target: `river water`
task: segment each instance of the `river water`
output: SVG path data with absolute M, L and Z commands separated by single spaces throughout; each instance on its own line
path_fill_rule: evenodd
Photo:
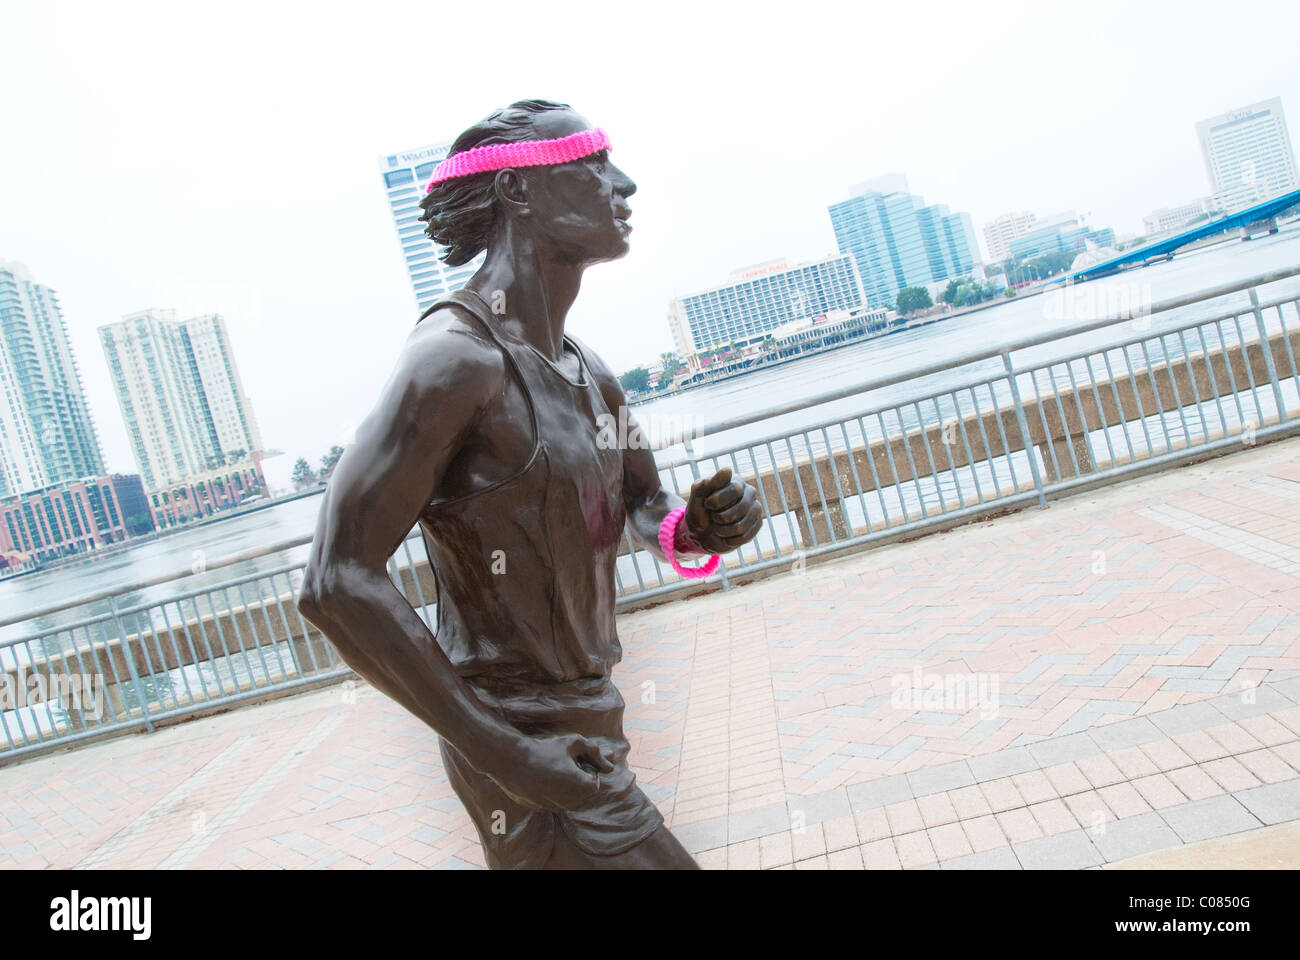
M 1300 265 L 1300 223 L 1292 223 L 1273 236 L 1242 242 L 1234 239 L 1152 266 L 1069 289 L 1067 302 L 1049 295 L 1009 301 L 985 310 L 835 350 L 637 406 L 634 414 L 654 432 L 655 424 L 713 422 L 859 384 L 1048 331 L 1067 331 L 1093 318 L 1170 299 L 1259 274 Z M 8 618 L 87 595 L 120 588 L 166 574 L 202 570 L 209 561 L 312 533 L 321 497 L 313 495 L 239 517 L 188 530 L 74 565 L 0 582 L 0 617 Z M 864 408 L 914 395 L 920 386 L 934 392 L 1001 367 L 994 359 L 775 418 L 697 441 L 697 451 L 703 453 L 858 412 Z M 305 560 L 306 546 L 186 577 L 181 585 L 164 584 L 119 596 L 118 607 L 159 600 L 225 580 Z M 1014 353 L 1017 366 L 1116 337 L 1114 329 L 1105 329 Z M 1197 304 L 1151 318 L 1152 331 L 1246 304 L 1245 293 L 1210 304 Z M 0 629 L 0 641 L 72 622 L 71 612 Z M 1299 276 L 1263 289 L 1260 296 L 1300 295 Z M 76 618 L 108 612 L 103 602 L 77 609 Z M 661 452 L 661 463 L 675 451 Z M 903 417 L 903 428 L 916 424 Z

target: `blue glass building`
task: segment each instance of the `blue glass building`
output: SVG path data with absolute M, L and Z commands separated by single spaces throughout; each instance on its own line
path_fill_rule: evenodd
M 1028 233 L 1009 242 L 1011 256 L 1021 259 L 1028 259 L 1047 253 L 1067 251 L 1084 251 L 1089 241 L 1100 247 L 1115 246 L 1115 235 L 1111 228 L 1093 230 L 1075 220 L 1066 220 L 1037 227 Z
M 969 275 L 979 254 L 970 215 L 950 212 L 946 205 L 926 205 L 921 197 L 908 193 L 901 177 L 893 177 L 884 189 L 866 189 L 847 200 L 828 207 L 839 250 L 853 257 L 869 305 L 874 306 L 892 305 L 900 289 Z
M 420 210 L 419 203 L 436 164 L 446 156 L 452 144 L 447 142 L 380 157 L 380 169 L 388 202 L 394 219 L 399 241 L 418 307 L 421 312 L 447 293 L 460 288 L 482 263 L 483 255 L 460 267 L 448 267 L 439 260 L 440 248 L 424 234 L 425 224 L 419 220 Z

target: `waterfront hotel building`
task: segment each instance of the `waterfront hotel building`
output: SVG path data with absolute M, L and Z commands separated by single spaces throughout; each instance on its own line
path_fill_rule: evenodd
M 448 267 L 439 260 L 440 248 L 425 235 L 425 224 L 419 220 L 420 210 L 419 203 L 436 164 L 446 157 L 452 142 L 445 142 L 381 157 L 379 163 L 388 202 L 418 308 L 421 313 L 444 295 L 461 287 L 483 262 L 482 254 L 460 267 Z
M 790 323 L 823 316 L 835 311 L 856 310 L 864 306 L 864 293 L 851 257 L 840 255 L 794 266 L 786 260 L 771 261 L 731 273 L 726 284 L 673 299 L 670 305 L 670 323 L 677 355 L 684 358 L 711 348 L 753 342 Z
M 36 282 L 30 271 L 19 262 L 0 260 L 0 499 L 105 472 L 102 456 L 57 295 L 52 289 Z
M 174 310 L 147 310 L 99 328 L 100 337 L 127 432 L 157 526 L 161 528 L 234 506 L 251 493 L 266 491 L 261 468 L 263 441 L 234 359 L 226 324 L 218 314 L 177 320 Z
M 1288 132 L 1280 98 L 1272 98 L 1201 121 L 1196 126 L 1211 186 L 1213 205 L 1229 213 L 1300 187 L 1292 144 Z
M 931 283 L 970 275 L 980 255 L 971 219 L 967 213 L 950 213 L 946 205 L 926 205 L 922 197 L 910 193 L 902 174 L 891 174 L 850 189 L 850 199 L 828 207 L 840 253 L 852 255 L 869 304 L 874 307 L 892 305 L 901 289 L 912 286 L 928 287 Z

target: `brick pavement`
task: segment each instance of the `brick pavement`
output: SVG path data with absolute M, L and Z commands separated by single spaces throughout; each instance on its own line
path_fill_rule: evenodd
M 627 656 L 615 675 L 628 703 L 626 727 L 639 780 L 704 867 L 745 868 L 1094 867 L 1300 820 L 1300 439 L 1293 439 L 1055 502 L 1051 506 L 880 549 L 720 593 L 623 615 L 619 624 Z M 435 735 L 367 686 L 349 684 L 0 769 L 0 867 L 482 867 L 477 840 L 442 771 Z

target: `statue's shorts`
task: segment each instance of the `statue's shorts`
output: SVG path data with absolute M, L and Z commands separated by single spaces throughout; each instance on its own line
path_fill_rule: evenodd
M 446 741 L 441 741 L 442 757 L 452 787 L 464 804 L 479 833 L 488 866 L 493 869 L 530 869 L 543 867 L 551 855 L 557 830 L 561 830 L 583 853 L 606 857 L 627 852 L 663 825 L 663 817 L 637 785 L 627 762 L 629 746 L 622 729 L 624 701 L 609 677 L 595 677 L 557 684 L 489 681 L 481 677 L 465 678 L 486 706 L 526 736 L 539 737 L 560 734 L 579 734 L 595 742 L 615 770 L 600 774 L 598 793 L 579 809 L 555 813 L 521 805 L 505 793 L 490 777 L 477 771 Z

